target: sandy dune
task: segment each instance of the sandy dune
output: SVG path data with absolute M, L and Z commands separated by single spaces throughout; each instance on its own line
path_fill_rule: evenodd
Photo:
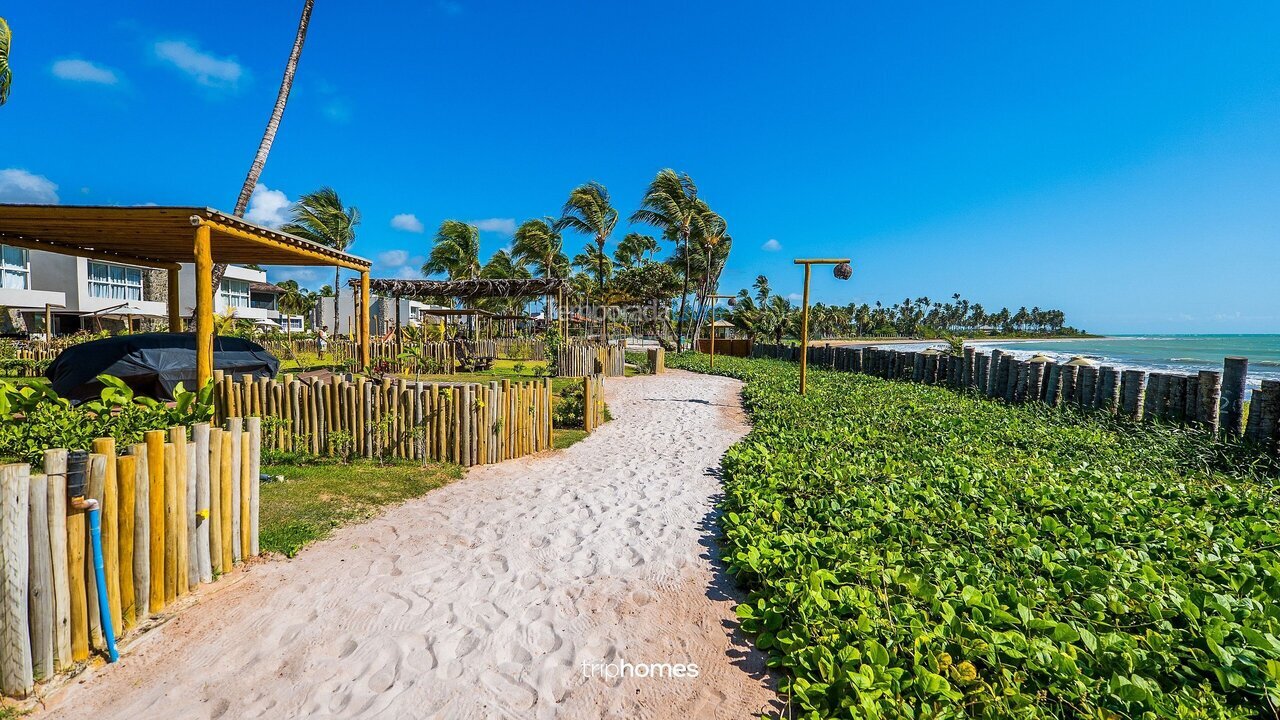
M 734 380 L 671 371 L 663 376 L 611 381 L 606 392 L 615 420 L 569 450 L 477 469 L 463 480 L 317 544 L 292 561 L 264 563 L 249 570 L 241 582 L 213 592 L 131 645 L 119 664 L 103 667 L 46 699 L 50 718 L 354 718 L 749 717 L 776 702 L 762 672 L 763 659 L 732 635 L 732 591 L 713 561 L 713 504 L 720 487 L 712 472 L 724 450 L 746 432 Z M 610 679 L 586 676 L 583 665 L 617 663 L 696 663 L 699 677 Z

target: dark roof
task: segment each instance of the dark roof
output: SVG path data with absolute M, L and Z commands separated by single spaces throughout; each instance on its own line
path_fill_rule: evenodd
M 450 297 L 464 299 L 496 297 L 500 298 L 535 297 L 553 293 L 568 285 L 564 279 L 555 278 L 508 279 L 481 279 L 447 281 L 427 280 L 370 279 L 370 293 L 384 296 L 414 298 L 429 297 Z M 358 286 L 358 280 L 352 279 L 349 284 L 353 287 Z
M 249 291 L 254 292 L 276 294 L 281 294 L 285 292 L 283 288 L 268 282 L 249 281 Z

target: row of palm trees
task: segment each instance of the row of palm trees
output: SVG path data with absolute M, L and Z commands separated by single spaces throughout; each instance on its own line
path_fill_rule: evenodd
M 1059 335 L 1081 334 L 1079 330 L 1066 325 L 1062 310 L 1020 307 L 1016 312 L 1003 307 L 994 312 L 987 311 L 982 304 L 972 302 L 955 293 L 948 302 L 932 301 L 929 297 L 908 298 L 894 305 L 850 303 L 844 306 L 817 303 L 810 308 L 810 333 L 813 338 L 864 336 L 935 337 L 945 335 Z M 728 318 L 747 335 L 769 337 L 779 343 L 783 337 L 799 335 L 800 310 L 786 298 L 772 293 L 767 277 L 760 274 L 753 285 L 754 293 L 741 290 Z
M 680 297 L 675 338 L 677 347 L 683 349 L 687 321 L 695 336 L 708 311 L 707 296 L 714 293 L 732 243 L 725 220 L 700 197 L 694 181 L 687 175 L 666 168 L 660 171 L 645 191 L 639 207 L 629 218 L 629 223 L 649 225 L 661 231 L 662 239 L 674 243 L 673 255 L 662 263 L 654 259 L 662 246 L 657 238 L 634 231 L 623 236 L 611 258 L 606 248 L 616 231 L 620 216 L 605 186 L 595 181 L 573 188 L 558 217 L 547 216 L 524 221 L 516 230 L 511 250 L 498 250 L 487 263 L 480 264 L 480 232 L 474 225 L 447 219 L 440 226 L 422 271 L 424 275 L 442 274 L 452 280 L 482 277 L 506 278 L 541 277 L 568 279 L 573 296 L 602 305 L 657 303 Z M 583 251 L 570 259 L 564 251 L 564 235 L 567 230 L 587 237 Z M 545 308 L 549 314 L 552 300 L 547 298 Z M 607 318 L 601 332 L 608 337 Z M 692 302 L 692 312 L 687 312 L 686 304 Z

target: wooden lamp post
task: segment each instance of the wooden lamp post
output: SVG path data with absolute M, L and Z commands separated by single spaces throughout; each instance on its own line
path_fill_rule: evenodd
M 800 364 L 800 395 L 806 395 L 809 313 L 809 291 L 812 265 L 835 265 L 834 276 L 841 280 L 848 280 L 852 274 L 849 258 L 814 258 L 812 259 L 795 259 L 793 263 L 804 266 L 804 275 Z
M 733 307 L 736 296 L 728 295 L 711 294 L 707 296 L 711 301 L 709 331 L 710 336 L 709 345 L 709 367 L 714 369 L 715 349 L 715 301 L 721 299 L 728 300 L 728 304 Z

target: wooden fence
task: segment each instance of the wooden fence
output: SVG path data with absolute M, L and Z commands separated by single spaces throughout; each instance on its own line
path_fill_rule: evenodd
M 107 604 L 117 640 L 127 636 L 181 597 L 258 553 L 258 521 L 261 439 L 260 420 L 232 418 L 222 429 L 205 424 L 146 432 L 144 442 L 118 451 L 112 438 L 94 440 L 85 470 L 87 497 L 98 501 Z M 91 649 L 106 651 L 86 511 L 75 507 L 68 496 L 68 451 L 57 449 L 45 451 L 42 472 L 36 473 L 28 464 L 0 464 L 0 566 L 5 582 L 0 601 L 0 691 L 21 698 L 31 693 L 36 680 L 47 679 L 88 659 Z
M 263 436 L 269 448 L 314 454 L 373 457 L 378 456 L 456 462 L 465 466 L 492 463 L 552 448 L 552 387 L 550 377 L 525 382 L 493 381 L 488 383 L 416 382 L 412 380 L 341 375 L 301 379 L 285 374 L 274 380 L 247 376 L 217 379 L 215 417 L 247 416 L 268 418 Z
M 1273 456 L 1280 454 L 1280 381 L 1264 380 L 1253 394 L 1245 422 L 1247 358 L 1227 357 L 1222 371 L 1200 371 L 1195 374 L 1166 373 L 1050 361 L 1020 360 L 998 348 L 987 354 L 966 346 L 962 356 L 943 352 L 823 346 L 809 348 L 809 367 L 867 373 L 878 377 L 950 386 L 1012 403 L 1042 402 L 1052 406 L 1068 405 L 1145 422 L 1160 422 L 1195 428 L 1218 436 L 1241 438 L 1260 447 Z M 799 347 L 757 344 L 753 356 L 799 361 Z
M 605 422 L 604 375 L 593 375 L 584 377 L 584 430 L 589 433 L 594 431 L 598 427 Z
M 587 343 L 567 343 L 560 347 L 557 353 L 557 375 L 563 377 L 584 376 L 598 374 L 611 377 L 619 377 L 625 374 L 625 341 L 618 341 L 609 344 Z
M 752 339 L 738 338 L 734 339 L 718 338 L 715 342 L 715 351 L 717 355 L 729 356 L 745 358 L 753 356 L 752 351 L 753 343 Z M 696 346 L 699 353 L 710 353 L 710 339 L 699 337 Z
M 35 377 L 42 376 L 45 370 L 61 351 L 60 349 L 31 348 L 20 348 L 15 350 L 12 357 L 0 358 L 0 374 L 21 377 Z
M 647 349 L 647 362 L 649 374 L 661 374 L 665 372 L 665 350 L 660 347 Z
M 375 364 L 399 365 L 409 362 L 400 357 L 407 352 L 414 352 L 422 356 L 428 363 L 440 368 L 431 373 L 451 373 L 459 352 L 475 356 L 517 360 L 543 360 L 546 350 L 543 340 L 533 338 L 495 338 L 470 341 L 448 340 L 444 341 L 370 340 L 370 359 Z M 281 359 L 304 355 L 315 356 L 320 353 L 316 339 L 296 338 L 291 340 L 271 340 L 263 342 L 264 347 Z M 324 358 L 333 363 L 351 365 L 359 361 L 359 346 L 354 340 L 340 338 L 329 341 Z

